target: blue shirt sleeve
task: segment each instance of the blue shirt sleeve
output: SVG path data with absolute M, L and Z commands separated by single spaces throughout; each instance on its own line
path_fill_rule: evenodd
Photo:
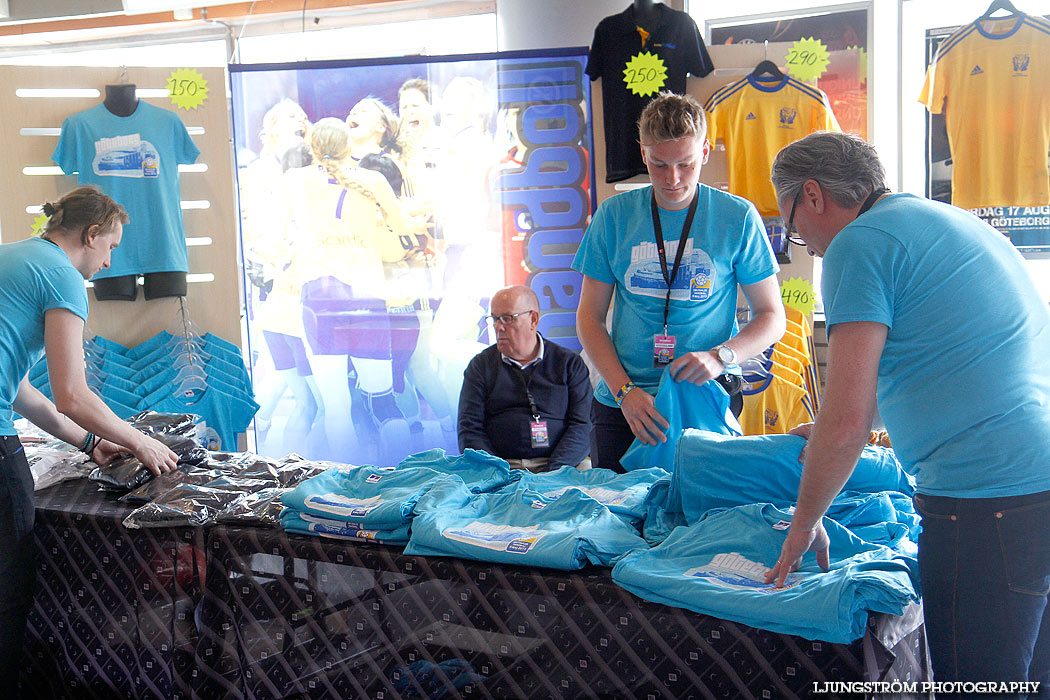
M 607 245 L 607 231 L 608 207 L 604 201 L 598 208 L 587 229 L 572 263 L 572 268 L 586 276 L 601 282 L 609 284 L 615 284 L 617 279 L 612 268 Z
M 83 277 L 72 267 L 65 266 L 51 269 L 39 279 L 45 293 L 43 308 L 45 312 L 52 309 L 61 308 L 68 309 L 86 322 L 88 315 L 88 304 Z
M 881 231 L 855 225 L 842 230 L 829 246 L 824 258 L 821 286 L 828 326 L 839 323 L 866 321 L 881 323 L 892 329 L 895 302 L 894 297 L 898 273 L 907 259 L 907 251 L 899 241 Z M 884 239 L 877 245 L 872 244 L 876 238 Z
M 739 284 L 744 285 L 754 284 L 776 274 L 779 269 L 761 218 L 754 205 L 749 205 L 743 221 L 743 244 L 738 258 L 735 262 L 735 275 Z
M 58 142 L 51 158 L 67 176 L 78 170 L 76 120 L 68 116 L 63 122 Z

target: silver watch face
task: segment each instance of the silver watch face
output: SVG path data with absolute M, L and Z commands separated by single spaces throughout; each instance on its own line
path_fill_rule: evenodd
M 718 350 L 718 356 L 721 361 L 725 364 L 730 364 L 734 362 L 735 358 L 735 353 L 729 348 L 725 346 L 721 346 Z

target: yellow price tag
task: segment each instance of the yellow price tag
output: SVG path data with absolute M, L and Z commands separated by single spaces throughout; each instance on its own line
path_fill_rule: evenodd
M 788 51 L 785 60 L 788 71 L 795 78 L 802 81 L 808 81 L 817 79 L 825 72 L 830 61 L 827 48 L 822 42 L 811 37 L 797 40 Z
M 864 48 L 852 45 L 846 48 L 847 51 L 858 51 L 858 67 L 859 79 L 861 83 L 866 83 L 868 76 L 868 56 L 866 51 Z
M 41 213 L 35 217 L 31 229 L 31 236 L 41 236 L 43 233 L 49 218 L 46 214 Z
M 628 89 L 636 95 L 647 96 L 655 94 L 664 86 L 667 76 L 667 70 L 662 59 L 654 54 L 643 51 L 631 58 L 626 65 L 624 72 L 624 81 Z
M 783 282 L 781 286 L 781 295 L 784 305 L 792 307 L 804 313 L 808 314 L 813 310 L 815 303 L 815 292 L 811 282 L 805 279 L 793 277 Z
M 209 90 L 206 79 L 196 69 L 179 69 L 172 72 L 167 82 L 172 104 L 179 108 L 186 110 L 196 109 L 207 99 Z

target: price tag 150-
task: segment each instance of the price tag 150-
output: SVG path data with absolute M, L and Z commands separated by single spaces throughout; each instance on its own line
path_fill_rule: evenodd
M 200 72 L 194 69 L 179 69 L 172 72 L 167 81 L 167 85 L 173 105 L 184 110 L 196 109 L 207 99 L 209 91 L 207 81 Z

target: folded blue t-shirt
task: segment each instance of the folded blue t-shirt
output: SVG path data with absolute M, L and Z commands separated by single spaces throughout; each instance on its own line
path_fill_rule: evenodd
M 730 409 L 730 398 L 721 385 L 713 379 L 701 385 L 690 382 L 677 382 L 671 379 L 669 372 L 665 370 L 660 379 L 660 385 L 654 400 L 655 408 L 667 419 L 669 426 L 665 433 L 666 441 L 655 445 L 647 445 L 636 438 L 619 462 L 627 470 L 651 467 L 658 467 L 670 472 L 674 465 L 676 445 L 685 429 L 698 429 L 721 434 L 738 436 L 742 434 L 741 426 Z
M 539 493 L 549 499 L 554 499 L 572 489 L 578 489 L 605 506 L 612 512 L 632 524 L 638 523 L 646 517 L 647 501 L 651 490 L 658 481 L 669 476 L 667 472 L 660 468 L 639 469 L 622 475 L 611 470 L 597 468 L 581 471 L 572 466 L 565 466 L 554 471 L 534 473 L 523 470 L 516 470 L 521 476 L 516 482 L 504 488 L 504 491 L 528 489 Z
M 879 493 L 842 492 L 833 500 L 825 515 L 846 527 L 855 535 L 868 542 L 889 547 L 917 557 L 917 545 L 920 528 L 920 517 L 915 511 L 911 497 L 902 493 L 888 491 Z
M 579 490 L 572 489 L 552 501 L 530 490 L 501 493 L 476 494 L 464 507 L 435 509 L 418 515 L 413 522 L 411 539 L 404 553 L 427 556 L 453 556 L 476 560 L 568 570 L 580 569 L 588 563 L 609 566 L 613 559 L 635 548 L 649 548 L 636 530 L 599 503 Z
M 282 496 L 283 505 L 300 513 L 333 520 L 342 520 L 358 523 L 365 529 L 395 529 L 411 521 L 417 503 L 433 487 L 444 483 L 442 503 L 462 506 L 471 495 L 460 478 L 426 467 L 391 468 L 349 465 L 328 470 L 303 482 Z M 458 502 L 454 496 L 459 493 Z
M 697 524 L 675 529 L 660 546 L 627 554 L 617 562 L 611 574 L 615 583 L 646 600 L 667 604 L 777 632 L 835 643 L 849 643 L 864 635 L 869 611 L 899 615 L 910 601 L 918 600 L 918 572 L 916 559 L 855 537 L 848 529 L 827 517 L 822 521 L 830 539 L 831 568 L 827 573 L 819 569 L 814 552 L 805 554 L 799 571 L 789 574 L 782 590 L 764 583 L 764 574 L 776 564 L 793 514 L 768 504 L 755 504 L 711 512 Z
M 405 523 L 397 528 L 389 529 L 364 528 L 361 523 L 327 519 L 300 513 L 291 509 L 284 509 L 280 516 L 281 525 L 288 532 L 345 540 L 403 546 L 409 541 L 409 524 Z
M 512 470 L 507 461 L 481 450 L 468 448 L 460 455 L 448 456 L 443 448 L 435 448 L 408 456 L 398 464 L 398 469 L 410 467 L 424 467 L 448 474 L 453 474 L 460 477 L 474 493 L 495 491 L 519 477 L 516 470 Z
M 785 508 L 796 502 L 803 465 L 797 459 L 807 440 L 797 435 L 730 436 L 698 430 L 686 430 L 678 443 L 671 487 L 665 508 L 684 513 L 688 523 L 695 523 L 709 509 L 768 502 Z M 866 445 L 843 491 L 867 492 L 898 491 L 907 495 L 914 493 L 913 479 L 903 470 L 891 449 Z

